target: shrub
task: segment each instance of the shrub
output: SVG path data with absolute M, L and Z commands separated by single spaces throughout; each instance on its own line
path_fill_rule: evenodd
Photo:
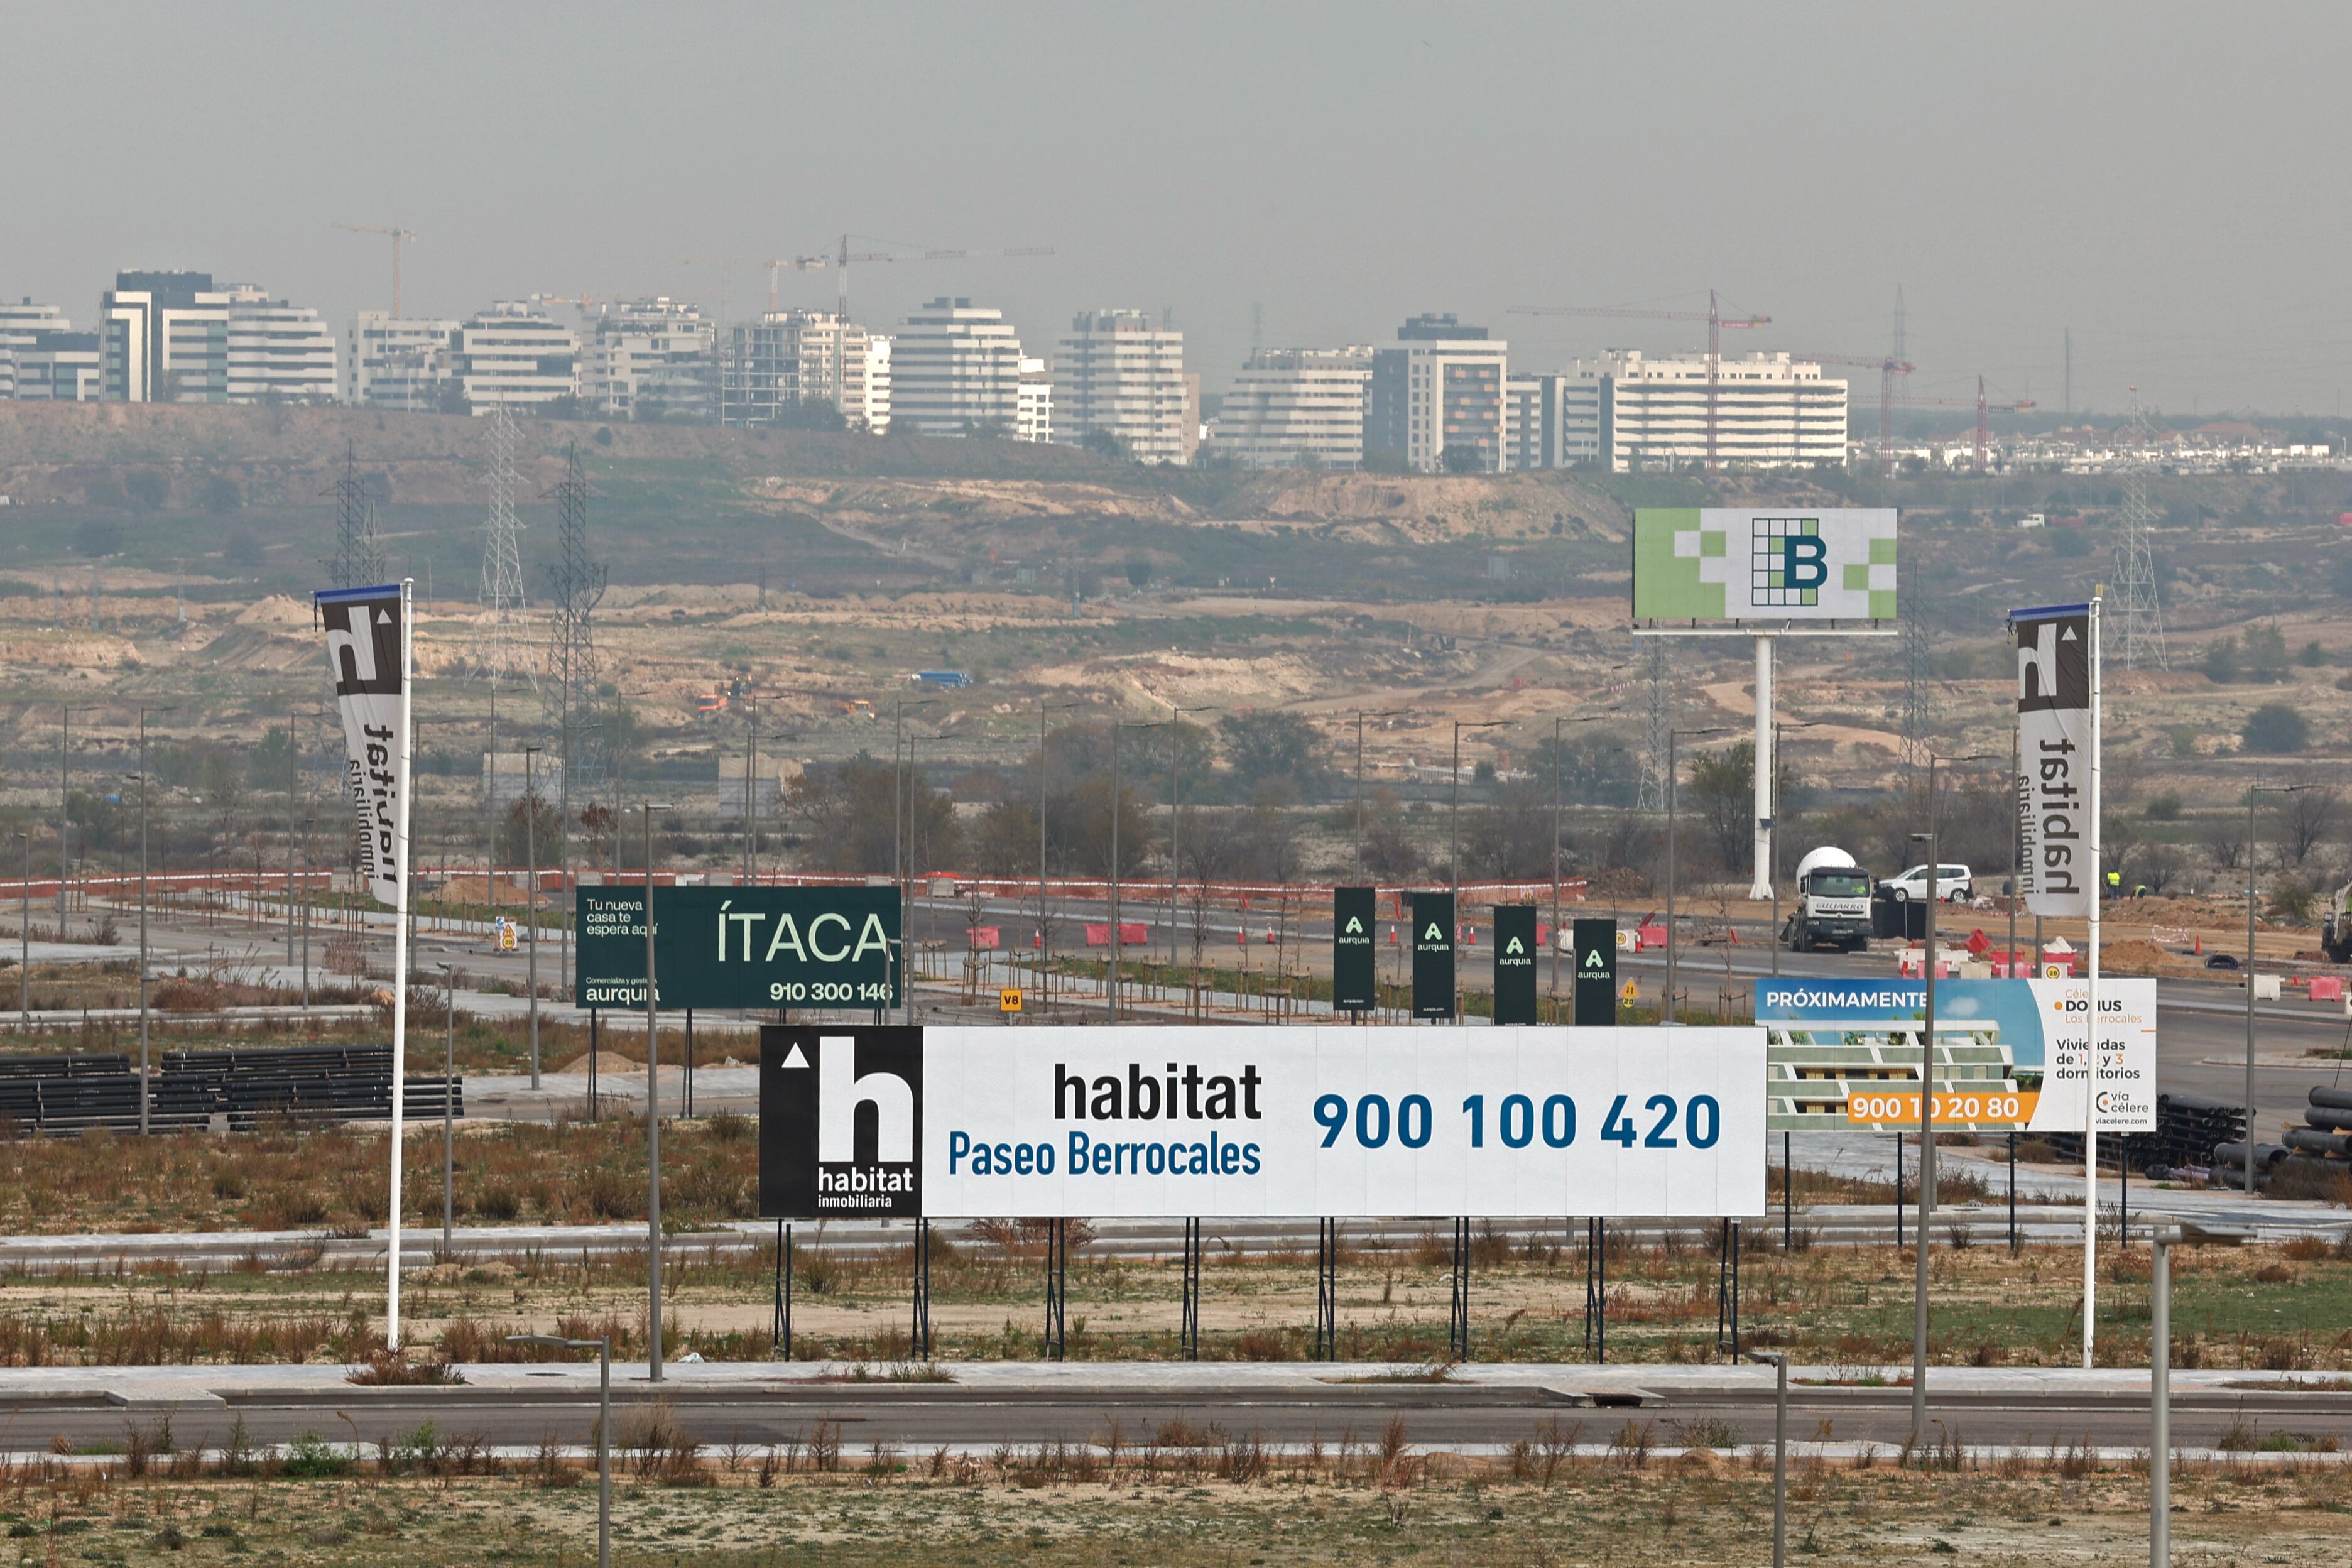
M 2303 751 L 2308 741 L 2308 723 L 2301 713 L 2285 703 L 2266 703 L 2255 709 L 2246 719 L 2241 733 L 2247 751 L 2268 753 L 2290 753 Z

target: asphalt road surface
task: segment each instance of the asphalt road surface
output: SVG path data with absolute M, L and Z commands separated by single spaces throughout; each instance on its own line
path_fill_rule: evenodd
M 804 1440 L 819 1422 L 838 1423 L 845 1460 L 861 1460 L 877 1442 L 908 1450 L 1105 1441 L 1116 1425 L 1125 1443 L 1216 1434 L 1290 1445 L 1372 1444 L 1392 1418 L 1419 1447 L 1507 1446 L 1557 1418 L 1563 1435 L 1588 1444 L 1609 1443 L 1631 1420 L 1657 1447 L 1676 1447 L 1703 1428 L 1711 1446 L 1770 1440 L 1773 1396 L 1768 1388 L 1591 1396 L 1565 1384 L 1339 1383 L 1315 1389 L 1219 1388 L 1208 1381 L 1182 1392 L 1117 1388 L 1003 1390 L 940 1384 L 780 1383 L 755 1389 L 675 1386 L 658 1396 L 688 1433 L 714 1448 Z M 286 1444 L 304 1434 L 371 1446 L 430 1422 L 441 1436 L 508 1447 L 593 1442 L 596 1392 L 568 1384 L 541 1391 L 422 1388 L 231 1394 L 226 1405 L 173 1411 L 174 1440 L 219 1447 L 241 1416 L 248 1442 Z M 2144 1393 L 1952 1392 L 1931 1398 L 1937 1436 L 1972 1446 L 2039 1449 L 2081 1442 L 2111 1449 L 2146 1444 L 2149 1415 Z M 2352 1441 L 2352 1394 L 2338 1391 L 2176 1390 L 2174 1439 L 2182 1448 L 2216 1447 L 2231 1429 Z M 1790 1432 L 1792 1441 L 1902 1445 L 1910 1428 L 1907 1388 L 1792 1387 Z M 114 1405 L 93 1397 L 16 1404 L 0 1415 L 0 1448 L 39 1449 L 58 1436 L 79 1446 L 122 1440 L 126 1423 L 150 1425 L 168 1405 Z M 640 1365 L 614 1368 L 615 1434 L 626 1435 L 629 1411 L 656 1397 Z

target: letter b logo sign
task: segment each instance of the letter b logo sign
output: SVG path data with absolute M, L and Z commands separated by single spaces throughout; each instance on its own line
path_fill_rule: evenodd
M 1790 534 L 1783 538 L 1783 585 L 1789 589 L 1813 590 L 1824 585 L 1828 577 L 1825 542 L 1818 535 Z

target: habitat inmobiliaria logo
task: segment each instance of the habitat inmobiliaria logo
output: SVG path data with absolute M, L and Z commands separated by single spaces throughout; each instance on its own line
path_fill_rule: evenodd
M 761 1030 L 761 1215 L 772 1218 L 910 1218 L 921 1216 L 920 1164 L 924 1031 L 919 1027 L 826 1028 L 772 1026 Z

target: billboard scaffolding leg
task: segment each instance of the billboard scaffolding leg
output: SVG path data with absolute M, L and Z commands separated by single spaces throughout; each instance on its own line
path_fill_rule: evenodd
M 1735 1363 L 1740 1357 L 1739 1323 L 1739 1270 L 1741 1235 L 1738 1222 L 1727 1217 L 1722 1221 L 1718 1258 L 1718 1313 L 1717 1334 L 1719 1352 L 1727 1352 Z
M 1585 1351 L 1599 1363 L 1605 1363 L 1605 1323 L 1606 1289 L 1605 1269 L 1606 1224 L 1603 1218 L 1595 1217 L 1587 1219 L 1585 1247 L 1586 1272 L 1584 1341 Z
M 1763 902 L 1774 896 L 1771 874 L 1775 768 L 1773 714 L 1774 709 L 1774 637 L 1759 634 L 1755 640 L 1755 702 L 1753 750 L 1754 832 L 1754 868 L 1749 899 Z
M 1902 1136 L 1899 1132 L 1895 1135 L 1895 1245 L 1899 1252 L 1905 1245 L 1905 1184 L 1904 1143 Z
M 1326 1362 L 1336 1361 L 1336 1323 L 1338 1220 L 1328 1218 L 1318 1221 L 1318 1234 L 1316 1333 L 1314 1359 Z
M 593 1124 L 598 1120 L 598 1095 L 597 1059 L 600 1048 L 599 1040 L 599 1011 L 592 1007 L 590 1020 L 590 1044 L 588 1082 L 588 1103 L 589 1118 Z
M 1058 1217 L 1047 1220 L 1045 1358 L 1055 1363 L 1066 1358 L 1066 1221 Z
M 1202 1253 L 1201 1219 L 1195 1217 L 1186 1219 L 1183 1244 L 1181 1300 L 1180 1335 L 1180 1358 L 1189 1362 L 1199 1362 L 1201 1355 L 1201 1330 L 1200 1301 Z
M 1469 1300 L 1470 1236 L 1471 1220 L 1466 1217 L 1457 1217 L 1454 1222 L 1454 1236 L 1449 1330 L 1449 1358 L 1457 1363 L 1470 1360 Z
M 1793 1251 L 1793 1184 L 1792 1134 L 1784 1131 L 1783 1139 L 1784 1196 L 1784 1233 L 1783 1247 L 1784 1254 Z
M 915 1234 L 912 1251 L 912 1288 L 910 1339 L 910 1356 L 916 1360 L 928 1363 L 932 1357 L 929 1276 L 930 1232 L 929 1219 L 918 1218 L 915 1223 Z
M 2016 1215 L 2016 1165 L 2017 1134 L 2012 1131 L 2008 1136 L 2008 1215 L 2009 1247 L 2013 1257 L 2018 1253 L 2019 1246 Z

